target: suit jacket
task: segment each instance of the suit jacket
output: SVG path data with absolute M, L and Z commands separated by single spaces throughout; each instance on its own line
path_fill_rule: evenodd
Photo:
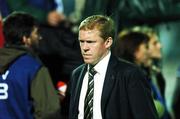
M 122 60 L 120 60 L 112 56 L 111 56 L 107 69 L 102 93 L 101 106 L 101 110 L 102 118 L 105 119 L 154 119 L 158 118 L 156 110 L 152 99 L 150 87 L 144 75 L 139 68 L 134 65 Z M 71 80 L 68 87 L 66 100 L 70 99 L 69 114 L 70 115 L 68 115 L 70 119 L 77 119 L 78 117 L 78 110 L 80 95 L 83 79 L 87 69 L 87 64 L 83 64 L 73 71 Z

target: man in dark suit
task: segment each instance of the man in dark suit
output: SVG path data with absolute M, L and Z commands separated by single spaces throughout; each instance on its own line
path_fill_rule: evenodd
M 116 58 L 112 55 L 110 50 L 113 43 L 114 33 L 114 23 L 112 19 L 108 17 L 101 15 L 94 15 L 89 17 L 82 21 L 79 27 L 79 39 L 81 51 L 85 63 L 73 71 L 71 80 L 69 84 L 66 96 L 66 100 L 70 100 L 69 107 L 69 113 L 68 115 L 70 119 L 108 119 L 154 119 L 158 118 L 156 110 L 152 99 L 150 87 L 144 75 L 139 68 L 134 65 L 122 60 Z M 94 69 L 94 75 L 89 69 Z

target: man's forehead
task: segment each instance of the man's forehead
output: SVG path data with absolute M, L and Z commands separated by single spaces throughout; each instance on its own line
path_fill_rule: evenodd
M 78 32 L 83 33 L 91 34 L 94 33 L 92 34 L 96 33 L 100 33 L 100 31 L 96 29 L 91 29 L 93 30 L 87 29 L 89 30 L 81 30 Z

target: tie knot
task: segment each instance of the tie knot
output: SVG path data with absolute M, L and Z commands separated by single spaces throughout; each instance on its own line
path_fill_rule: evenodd
M 89 73 L 94 76 L 97 72 L 94 68 L 95 67 L 91 67 L 90 65 L 89 69 Z

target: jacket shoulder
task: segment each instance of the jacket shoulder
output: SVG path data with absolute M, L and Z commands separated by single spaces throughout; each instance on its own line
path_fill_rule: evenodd
M 73 70 L 72 75 L 78 74 L 83 70 L 81 69 L 86 68 L 86 64 L 83 64 L 77 67 L 77 68 Z
M 140 70 L 140 67 L 139 67 L 135 64 L 123 59 L 119 58 L 117 60 L 117 67 L 119 68 L 120 66 L 120 69 L 126 71 L 126 69 L 129 70 L 129 69 L 134 70 Z

